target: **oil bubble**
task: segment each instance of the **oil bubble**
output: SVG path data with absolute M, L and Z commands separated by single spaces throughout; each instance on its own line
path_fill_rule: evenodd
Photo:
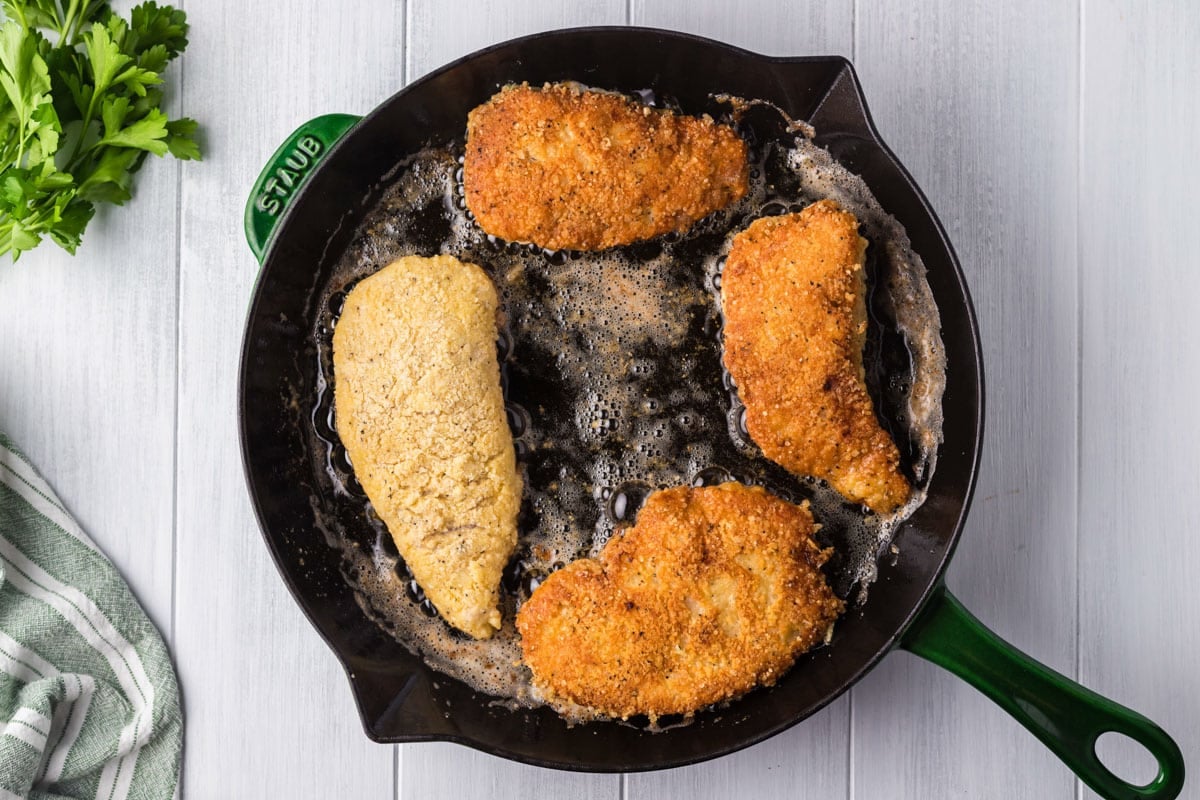
M 697 487 L 714 486 L 729 482 L 733 479 L 731 474 L 725 469 L 721 467 L 708 467 L 697 472 L 691 479 L 691 485 Z
M 338 291 L 331 294 L 328 303 L 329 310 L 334 320 L 338 319 L 342 313 L 347 295 L 345 291 Z
M 652 490 L 648 485 L 640 482 L 629 482 L 617 488 L 613 493 L 608 503 L 608 512 L 611 519 L 617 523 L 632 523 L 635 519 L 638 512 Z
M 505 404 L 506 417 L 511 432 L 514 438 L 518 438 L 524 435 L 530 424 L 530 420 L 528 412 L 522 407 L 514 403 L 510 402 Z

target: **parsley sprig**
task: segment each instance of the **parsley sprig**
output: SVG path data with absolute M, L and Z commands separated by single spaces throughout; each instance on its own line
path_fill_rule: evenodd
M 148 153 L 192 160 L 201 157 L 195 140 L 196 122 L 190 119 L 169 120 L 162 110 L 162 71 L 187 46 L 185 12 L 147 1 L 134 8 L 128 21 L 113 12 L 105 0 L 0 0 L 5 18 L 0 31 L 0 255 L 11 252 L 14 260 L 47 237 L 73 254 L 98 203 L 122 204 L 131 198 L 132 178 Z

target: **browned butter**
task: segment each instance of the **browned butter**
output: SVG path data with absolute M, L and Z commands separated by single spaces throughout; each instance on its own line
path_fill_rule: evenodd
M 389 187 L 366 217 L 321 293 L 322 312 L 313 332 L 321 378 L 308 433 L 321 457 L 312 467 L 321 492 L 333 499 L 316 514 L 329 543 L 343 554 L 343 571 L 367 614 L 435 668 L 509 704 L 535 705 L 513 623 L 517 607 L 546 575 L 576 558 L 597 553 L 614 529 L 630 524 L 646 495 L 657 488 L 734 480 L 763 486 L 790 501 L 810 500 L 824 540 L 838 550 L 829 575 L 836 592 L 853 603 L 865 602 L 879 552 L 887 547 L 895 527 L 923 502 L 941 438 L 945 361 L 938 314 L 920 261 L 901 226 L 880 207 L 866 186 L 805 135 L 787 134 L 754 146 L 750 193 L 741 202 L 702 221 L 687 232 L 598 253 L 549 252 L 532 246 L 495 241 L 476 227 L 462 201 L 460 143 L 426 149 L 397 167 Z M 331 332 L 348 288 L 399 256 L 446 253 L 483 266 L 497 283 L 505 316 L 498 343 L 509 415 L 525 484 L 520 546 L 502 587 L 504 627 L 490 640 L 476 642 L 443 623 L 406 571 L 357 482 L 332 426 Z M 909 505 L 882 519 L 846 502 L 822 481 L 797 479 L 763 458 L 741 425 L 742 407 L 721 362 L 720 275 L 731 237 L 759 216 L 795 211 L 820 198 L 832 198 L 858 217 L 868 248 L 870 330 L 866 355 L 868 380 L 882 419 L 897 441 L 915 490 Z

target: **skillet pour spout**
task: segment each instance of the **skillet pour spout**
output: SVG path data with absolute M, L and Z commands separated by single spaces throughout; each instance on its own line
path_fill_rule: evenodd
M 240 372 L 239 414 L 243 459 L 250 493 L 265 540 L 285 582 L 312 623 L 346 668 L 368 736 L 380 742 L 453 741 L 520 762 L 562 769 L 601 772 L 639 771 L 681 766 L 733 753 L 795 725 L 837 698 L 898 645 L 962 676 L 1015 716 L 1103 797 L 1170 799 L 1180 794 L 1185 768 L 1176 744 L 1152 722 L 1035 663 L 988 631 L 946 591 L 942 578 L 962 530 L 974 487 L 981 448 L 984 392 L 978 330 L 967 286 L 951 245 L 927 200 L 875 131 L 852 65 L 841 57 L 772 58 L 685 34 L 645 28 L 611 28 L 557 30 L 496 45 L 449 64 L 406 87 L 361 119 L 344 113 L 322 116 L 301 126 L 276 152 L 254 186 L 246 210 L 247 238 L 262 265 L 247 319 Z M 939 312 L 947 365 L 942 444 L 926 500 L 894 533 L 895 559 L 881 560 L 869 602 L 850 609 L 837 624 L 831 645 L 807 654 L 773 687 L 754 691 L 719 711 L 698 713 L 692 724 L 660 733 L 612 722 L 570 726 L 549 708 L 511 708 L 434 670 L 369 618 L 340 572 L 340 554 L 327 543 L 315 510 L 325 506 L 312 471 L 323 457 L 303 434 L 309 412 L 293 399 L 316 396 L 319 377 L 310 336 L 320 311 L 316 295 L 395 166 L 430 143 L 446 143 L 462 136 L 468 112 L 507 83 L 572 81 L 627 92 L 646 90 L 675 98 L 684 110 L 709 108 L 716 93 L 765 100 L 816 129 L 815 143 L 864 180 L 882 206 L 902 224 L 925 266 Z M 1132 787 L 1108 771 L 1094 754 L 1096 737 L 1115 730 L 1142 742 L 1158 760 L 1159 774 L 1148 786 Z

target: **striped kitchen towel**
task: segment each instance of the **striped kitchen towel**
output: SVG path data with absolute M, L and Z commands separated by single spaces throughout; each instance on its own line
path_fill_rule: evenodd
M 7 437 L 0 433 L 0 727 L 0 800 L 82 798 L 109 800 L 172 798 L 177 791 L 182 744 L 182 720 L 176 680 L 165 644 L 112 564 L 82 532 L 47 485 Z

